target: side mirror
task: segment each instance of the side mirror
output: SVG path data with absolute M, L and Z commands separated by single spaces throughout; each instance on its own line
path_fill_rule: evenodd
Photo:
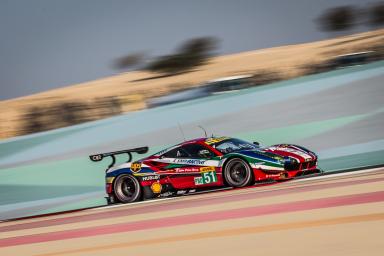
M 253 144 L 259 147 L 260 145 L 260 143 L 258 142 L 253 142 Z

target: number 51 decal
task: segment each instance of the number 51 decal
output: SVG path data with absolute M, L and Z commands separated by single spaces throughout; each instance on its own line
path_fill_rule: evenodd
M 200 185 L 212 183 L 217 182 L 217 176 L 215 171 L 212 171 L 208 172 L 203 172 L 201 177 L 194 177 L 195 185 Z

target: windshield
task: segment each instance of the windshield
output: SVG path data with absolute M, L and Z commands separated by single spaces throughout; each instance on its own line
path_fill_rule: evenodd
M 229 139 L 216 143 L 218 144 L 211 145 L 215 148 L 222 153 L 228 153 L 241 150 L 249 150 L 256 149 L 259 147 L 255 145 L 245 141 L 238 139 Z

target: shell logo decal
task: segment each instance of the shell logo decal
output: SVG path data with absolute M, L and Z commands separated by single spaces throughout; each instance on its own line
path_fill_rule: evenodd
M 160 193 L 162 189 L 162 184 L 161 186 L 160 182 L 154 182 L 151 186 L 151 191 L 152 189 L 153 193 L 158 194 Z

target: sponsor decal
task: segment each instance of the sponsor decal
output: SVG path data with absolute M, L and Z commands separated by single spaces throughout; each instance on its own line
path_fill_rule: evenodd
M 173 192 L 168 192 L 170 191 L 160 194 L 160 197 L 168 197 L 174 194 Z
M 194 177 L 194 181 L 195 185 L 203 185 L 204 184 L 203 181 L 202 177 Z
M 159 175 L 146 175 L 148 176 L 143 176 L 142 179 L 142 181 L 146 181 L 157 180 L 159 179 Z
M 215 171 L 209 171 L 207 172 L 203 172 L 201 176 L 197 177 L 194 177 L 194 181 L 195 185 L 202 185 L 217 182 L 217 176 Z
M 151 186 L 151 191 L 152 189 L 153 193 L 157 194 L 161 193 L 162 188 L 162 184 L 161 186 L 160 182 L 154 182 Z
M 103 158 L 101 154 L 97 154 L 99 155 L 92 155 L 91 158 L 93 161 L 99 161 L 103 159 L 101 158 Z
M 169 150 L 167 149 L 163 149 L 165 150 L 162 150 L 159 152 L 155 154 L 155 156 L 159 156 L 163 154 Z
M 229 137 L 219 137 L 217 138 L 210 138 L 206 139 L 205 143 L 209 145 L 217 143 L 227 139 L 229 139 Z
M 178 173 L 186 173 L 195 172 L 199 172 L 199 168 L 195 167 L 190 167 L 192 168 L 175 168 L 175 172 Z
M 182 195 L 187 193 L 187 190 L 179 190 L 175 193 L 178 195 Z
M 203 172 L 201 173 L 206 172 L 215 172 L 215 167 L 209 166 L 205 167 L 201 167 L 200 169 L 200 172 Z
M 110 183 L 108 184 L 113 183 L 113 180 L 116 178 L 114 177 L 106 177 L 106 183 Z
M 205 161 L 206 162 L 205 160 L 191 159 L 176 159 L 175 158 L 174 163 L 181 164 L 199 165 L 204 165 Z
M 135 163 L 131 163 L 130 170 L 131 168 L 131 171 L 135 173 L 140 171 L 141 169 L 141 163 L 137 162 L 133 162 Z
M 265 170 L 282 170 L 283 172 L 284 168 L 283 166 L 279 167 L 271 165 L 267 165 L 269 164 L 265 162 L 257 162 L 255 163 L 250 163 L 251 167 L 253 168 Z
M 162 159 L 156 159 L 151 161 L 154 161 L 164 163 L 174 164 L 183 165 L 189 165 L 208 166 L 219 166 L 220 162 L 221 161 L 215 160 L 210 160 L 192 159 L 188 159 L 168 158 L 164 158 Z M 172 167 L 168 166 L 168 168 L 177 168 L 177 166 L 172 165 Z M 183 168 L 187 168 L 189 167 L 185 167 Z

